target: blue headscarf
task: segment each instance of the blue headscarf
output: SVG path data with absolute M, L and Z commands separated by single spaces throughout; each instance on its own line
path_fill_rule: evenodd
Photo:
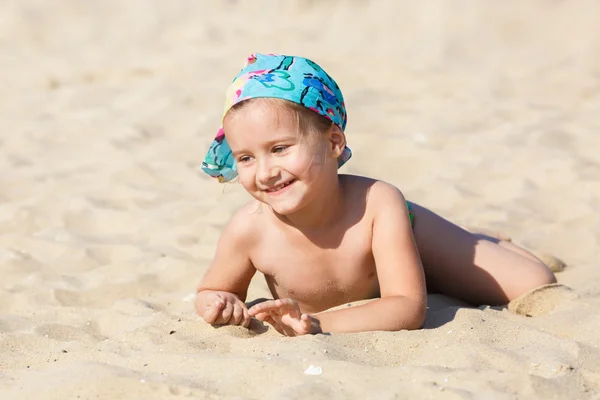
M 301 105 L 329 119 L 343 131 L 346 126 L 347 118 L 343 96 L 337 83 L 316 63 L 308 59 L 302 57 L 271 54 L 253 54 L 248 58 L 244 67 L 237 75 L 227 90 L 223 118 L 232 106 L 241 101 L 253 98 L 277 98 L 287 100 Z M 212 143 L 208 152 L 202 164 L 203 171 L 222 182 L 230 181 L 237 176 L 235 161 L 228 144 L 222 126 Z M 346 147 L 338 160 L 338 167 L 342 166 L 352 155 L 350 148 Z

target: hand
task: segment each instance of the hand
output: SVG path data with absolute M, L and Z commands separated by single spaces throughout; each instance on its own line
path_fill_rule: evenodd
M 203 317 L 206 322 L 212 325 L 239 325 L 247 328 L 249 325 L 251 320 L 246 305 L 238 297 L 231 293 L 223 292 L 214 292 L 214 300 L 209 301 L 204 312 Z
M 319 321 L 315 318 L 308 315 L 309 314 L 302 313 L 297 303 L 293 299 L 285 298 L 287 299 L 270 300 L 255 305 L 248 310 L 249 315 L 261 321 L 267 322 L 271 325 L 280 333 L 287 336 L 296 336 L 308 334 L 321 333 Z

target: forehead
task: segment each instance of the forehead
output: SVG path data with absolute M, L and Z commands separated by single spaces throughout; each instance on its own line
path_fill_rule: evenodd
M 297 118 L 294 112 L 284 107 L 279 107 L 260 101 L 252 101 L 239 109 L 230 111 L 225 117 L 223 125 L 227 140 L 232 147 L 249 141 L 266 140 L 272 140 L 280 136 L 299 136 L 299 129 Z

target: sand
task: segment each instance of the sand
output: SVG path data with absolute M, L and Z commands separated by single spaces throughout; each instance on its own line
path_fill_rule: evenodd
M 600 156 L 600 5 L 594 1 L 334 1 L 129 1 L 21 0 L 0 3 L 0 309 L 0 399 L 61 399 L 282 398 L 555 399 L 600 399 Z M 552 254 L 566 262 L 556 285 L 534 291 L 504 307 L 470 307 L 444 296 L 431 296 L 424 330 L 322 335 L 287 339 L 270 330 L 257 334 L 238 327 L 213 328 L 200 321 L 193 309 L 194 288 L 211 260 L 220 231 L 235 209 L 249 199 L 238 184 L 219 185 L 199 172 L 199 165 L 219 123 L 224 90 L 250 52 L 278 52 L 312 57 L 334 75 L 345 93 L 349 113 L 348 140 L 355 156 L 342 171 L 380 178 L 398 185 L 409 199 L 430 208 L 457 223 L 500 231 L 538 254 Z M 269 294 L 258 275 L 250 287 L 250 299 Z

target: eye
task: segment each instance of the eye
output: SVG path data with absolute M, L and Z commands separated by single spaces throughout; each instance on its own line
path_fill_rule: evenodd
M 283 145 L 277 145 L 279 146 L 275 146 L 272 151 L 274 153 L 281 153 L 286 150 L 289 146 Z
M 247 163 L 251 161 L 251 157 L 246 155 L 242 155 L 244 156 L 239 156 L 237 160 L 238 163 Z

